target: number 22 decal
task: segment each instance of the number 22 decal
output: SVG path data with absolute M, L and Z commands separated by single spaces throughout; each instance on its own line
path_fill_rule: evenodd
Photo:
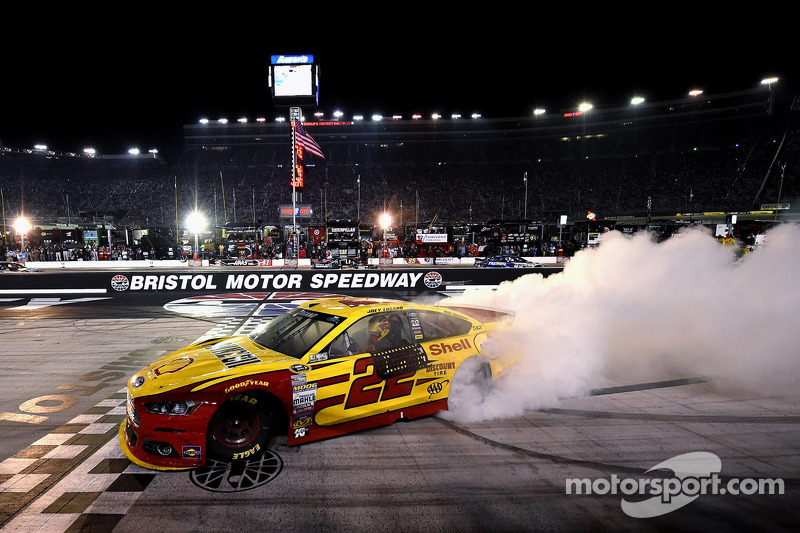
M 354 375 L 366 374 L 354 380 L 345 405 L 345 409 L 355 408 L 375 403 L 394 399 L 410 395 L 414 384 L 413 373 L 389 378 L 384 381 L 378 376 L 371 358 L 367 357 L 356 361 L 353 370 Z M 365 374 L 370 365 L 373 372 Z

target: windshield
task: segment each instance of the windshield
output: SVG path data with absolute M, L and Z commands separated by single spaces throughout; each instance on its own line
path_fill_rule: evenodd
M 305 309 L 298 308 L 273 319 L 248 335 L 255 342 L 264 347 L 299 359 L 313 346 L 329 332 L 344 320 L 342 317 L 312 311 Z

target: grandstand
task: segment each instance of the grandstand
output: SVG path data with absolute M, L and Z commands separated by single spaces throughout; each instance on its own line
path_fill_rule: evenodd
M 382 211 L 389 210 L 398 226 L 424 226 L 433 221 L 448 224 L 481 224 L 489 221 L 516 220 L 552 224 L 563 214 L 572 222 L 583 220 L 588 210 L 605 220 L 647 216 L 660 217 L 674 217 L 680 213 L 761 211 L 762 204 L 791 204 L 800 192 L 797 175 L 799 141 L 795 111 L 790 108 L 791 98 L 779 98 L 764 88 L 577 113 L 566 111 L 531 117 L 355 120 L 305 120 L 306 128 L 324 149 L 325 160 L 308 156 L 302 202 L 313 207 L 313 215 L 303 223 L 321 225 L 333 219 L 356 220 L 373 225 Z M 252 123 L 214 123 L 184 125 L 184 148 L 170 161 L 152 157 L 96 157 L 5 148 L 0 151 L 0 178 L 7 224 L 22 211 L 40 226 L 60 224 L 88 226 L 109 222 L 118 227 L 173 227 L 197 206 L 215 226 L 282 225 L 278 206 L 291 202 L 291 148 L 289 123 L 276 121 Z

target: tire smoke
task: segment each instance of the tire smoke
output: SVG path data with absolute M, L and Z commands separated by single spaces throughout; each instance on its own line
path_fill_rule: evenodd
M 525 411 L 555 406 L 561 399 L 586 395 L 594 388 L 647 381 L 704 376 L 716 387 L 751 391 L 761 394 L 781 395 L 796 390 L 800 379 L 800 302 L 797 277 L 800 272 L 800 228 L 786 223 L 770 231 L 759 249 L 737 259 L 732 248 L 721 244 L 705 229 L 690 229 L 658 244 L 645 233 L 628 236 L 615 231 L 605 235 L 601 246 L 576 253 L 561 273 L 546 277 L 533 273 L 500 285 L 496 291 L 469 290 L 455 300 L 512 310 L 517 314 L 512 324 L 501 329 L 486 346 L 492 358 L 514 359 L 513 370 L 498 377 L 490 397 L 470 412 L 458 413 L 463 422 L 518 416 Z

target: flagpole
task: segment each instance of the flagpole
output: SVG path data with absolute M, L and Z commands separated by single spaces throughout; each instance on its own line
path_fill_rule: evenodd
M 293 236 L 296 232 L 296 194 L 297 172 L 297 166 L 298 162 L 297 157 L 297 136 L 296 129 L 297 121 L 300 120 L 300 108 L 296 107 L 292 107 L 290 110 L 290 119 L 292 126 L 292 232 L 290 232 L 290 243 L 293 243 Z M 292 248 L 293 254 L 296 253 L 297 242 Z

